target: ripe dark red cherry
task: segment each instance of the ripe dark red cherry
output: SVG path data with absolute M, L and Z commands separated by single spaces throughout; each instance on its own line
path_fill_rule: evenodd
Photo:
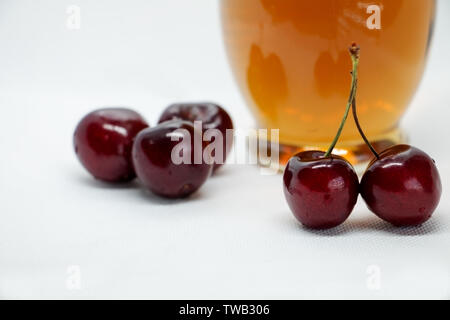
M 144 130 L 137 136 L 134 144 L 132 153 L 134 166 L 138 177 L 147 188 L 156 194 L 170 198 L 181 198 L 186 197 L 193 193 L 200 188 L 210 175 L 213 168 L 211 159 L 202 159 L 204 145 L 200 144 L 200 148 L 195 148 L 194 143 L 195 135 L 200 133 L 195 131 L 192 123 L 186 121 L 176 120 L 166 122 L 162 123 L 155 127 Z M 175 160 L 182 163 L 177 164 L 174 160 L 172 152 L 179 157 Z M 181 157 L 184 157 L 187 161 L 181 162 Z M 205 160 L 211 161 L 208 165 Z M 181 150 L 182 145 L 184 149 Z M 174 140 L 175 137 L 178 141 Z
M 229 153 L 232 147 L 233 141 L 232 136 L 227 140 L 226 129 L 233 129 L 233 125 L 230 115 L 221 107 L 212 103 L 184 103 L 180 104 L 172 104 L 164 111 L 159 120 L 159 124 L 168 120 L 179 119 L 192 122 L 201 120 L 203 132 L 209 129 L 217 129 L 222 133 L 223 139 L 223 159 L 217 159 L 213 169 L 215 170 L 225 163 L 226 157 Z M 213 137 L 211 141 L 212 142 L 216 139 Z
M 328 158 L 324 158 L 325 152 L 317 151 L 306 151 L 298 154 L 290 159 L 285 170 L 283 178 L 284 186 L 284 193 L 288 204 L 294 215 L 304 226 L 314 229 L 329 229 L 340 225 L 348 218 L 356 203 L 358 196 L 358 189 L 359 183 L 358 178 L 353 168 L 349 162 L 342 157 L 333 155 Z
M 74 135 L 74 146 L 76 155 L 82 164 L 95 178 L 109 182 L 125 182 L 134 179 L 135 175 L 132 163 L 131 152 L 134 138 L 143 129 L 148 127 L 146 121 L 137 113 L 131 110 L 123 108 L 106 108 L 91 112 L 83 118 L 77 126 Z
M 442 188 L 439 174 L 434 162 L 426 153 L 414 147 L 406 145 L 398 145 L 388 149 L 380 154 L 378 159 L 373 160 L 364 174 L 361 183 L 361 194 L 370 210 L 384 220 L 396 226 L 413 226 L 420 225 L 430 219 L 440 200 Z

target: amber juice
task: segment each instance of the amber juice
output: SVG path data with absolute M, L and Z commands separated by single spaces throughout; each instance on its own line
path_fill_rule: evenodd
M 358 97 L 359 117 L 367 135 L 379 150 L 405 139 L 398 129 L 398 124 L 416 90 L 422 76 L 432 31 L 435 9 L 435 0 L 381 0 L 375 1 L 345 0 L 222 0 L 222 16 L 224 36 L 230 62 L 238 83 L 261 128 L 280 129 L 280 138 L 284 159 L 297 150 L 317 148 L 325 149 L 336 133 L 343 115 L 350 88 L 351 61 L 347 49 L 352 42 L 357 42 L 361 48 Z M 347 156 L 353 163 L 369 160 L 370 155 L 364 146 L 350 116 L 338 147 L 337 152 Z

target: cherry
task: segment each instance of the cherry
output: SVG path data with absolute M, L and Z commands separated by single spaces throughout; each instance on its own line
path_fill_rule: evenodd
M 439 173 L 433 160 L 424 152 L 414 147 L 407 145 L 396 145 L 384 151 L 370 163 L 361 181 L 361 194 L 370 210 L 382 219 L 396 226 L 413 226 L 420 225 L 430 219 L 440 200 L 442 189 Z
M 327 152 L 317 151 L 308 151 L 299 153 L 290 159 L 285 170 L 283 178 L 284 186 L 284 193 L 288 204 L 294 215 L 304 226 L 314 229 L 326 229 L 335 227 L 343 223 L 350 215 L 357 201 L 359 190 L 359 182 L 355 171 L 351 164 L 343 157 L 332 155 L 334 149 L 342 132 L 350 111 L 352 103 L 356 94 L 357 78 L 357 71 L 359 59 L 359 49 L 354 43 L 350 49 L 353 65 L 351 90 L 344 116 L 337 133 Z
M 200 148 L 195 148 L 194 142 L 196 135 L 202 134 L 196 131 L 192 123 L 180 120 L 173 120 L 162 123 L 155 127 L 146 129 L 140 132 L 136 138 L 132 152 L 134 166 L 138 177 L 145 186 L 154 193 L 161 196 L 171 198 L 181 198 L 186 197 L 193 193 L 201 187 L 210 175 L 213 168 L 212 159 L 203 159 L 203 149 L 206 144 L 200 145 Z M 188 161 L 182 162 L 183 158 Z
M 361 136 L 375 157 L 371 162 L 363 175 L 360 185 L 360 192 L 370 210 L 382 219 L 398 227 L 420 225 L 429 220 L 439 203 L 442 191 L 442 186 L 438 170 L 433 159 L 427 154 L 417 148 L 407 145 L 396 145 L 378 154 L 365 135 L 362 129 L 357 115 L 356 98 L 352 100 L 353 117 Z
M 233 124 L 230 116 L 223 108 L 216 104 L 210 103 L 179 103 L 171 105 L 164 111 L 159 120 L 160 123 L 170 120 L 177 119 L 184 120 L 192 122 L 201 120 L 203 132 L 209 129 L 218 129 L 222 134 L 223 141 L 222 150 L 223 157 L 218 155 L 215 160 L 214 169 L 215 170 L 225 163 L 226 158 L 232 148 L 233 140 L 231 135 L 228 140 L 226 133 L 226 129 L 233 129 Z M 211 142 L 215 141 L 215 137 L 212 137 Z
M 129 181 L 135 178 L 135 174 L 132 163 L 131 154 L 133 141 L 136 135 L 143 129 L 149 127 L 146 122 L 137 112 L 124 108 L 106 108 L 91 112 L 82 119 L 77 126 L 74 135 L 74 146 L 76 155 L 82 164 L 95 178 L 109 182 L 124 182 Z
M 326 229 L 335 227 L 341 224 L 348 218 L 356 203 L 358 196 L 358 191 L 359 181 L 354 169 L 348 161 L 339 156 L 333 155 L 329 157 L 325 157 L 325 152 L 317 151 L 306 151 L 298 154 L 290 159 L 285 170 L 283 179 L 284 183 L 284 193 L 289 206 L 297 219 L 304 225 L 309 228 L 316 229 Z

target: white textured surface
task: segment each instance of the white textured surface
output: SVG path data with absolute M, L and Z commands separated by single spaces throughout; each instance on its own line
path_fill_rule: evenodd
M 448 196 L 450 173 L 449 135 L 450 97 L 448 78 L 450 70 L 450 2 L 441 0 L 434 44 L 425 79 L 402 125 L 409 131 L 413 144 L 424 149 L 436 159 L 442 175 L 444 192 L 442 201 L 432 221 L 417 229 L 395 229 L 371 216 L 361 201 L 349 221 L 339 229 L 327 232 L 310 232 L 299 227 L 291 215 L 282 195 L 281 176 L 262 176 L 256 167 L 229 166 L 208 182 L 201 192 L 188 201 L 169 202 L 144 193 L 135 185 L 112 187 L 93 181 L 83 170 L 74 157 L 71 144 L 72 131 L 79 118 L 94 107 L 106 105 L 129 105 L 141 112 L 154 124 L 160 112 L 168 103 L 179 100 L 215 100 L 226 106 L 231 112 L 238 127 L 248 127 L 253 123 L 230 76 L 223 49 L 216 0 L 198 0 L 66 1 L 1 0 L 0 8 L 0 298 L 450 298 L 450 200 Z M 80 5 L 82 12 L 82 26 L 77 32 L 65 28 L 66 7 L 70 4 Z M 81 290 L 67 290 L 68 267 L 75 265 L 81 269 Z M 366 283 L 372 270 L 380 270 L 381 287 L 377 290 Z

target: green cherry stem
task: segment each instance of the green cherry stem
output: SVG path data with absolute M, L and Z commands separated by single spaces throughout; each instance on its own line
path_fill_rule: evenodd
M 352 103 L 352 107 L 353 117 L 358 130 L 365 143 L 366 143 L 370 150 L 375 156 L 378 160 L 381 158 L 370 142 L 367 138 L 362 129 L 357 115 L 356 98 L 356 94 L 355 96 Z
M 356 95 L 357 87 L 358 68 L 359 60 L 359 54 L 360 50 L 359 46 L 355 43 L 353 43 L 349 50 L 351 56 L 353 69 L 352 70 L 352 80 L 350 94 L 347 104 L 345 113 L 343 119 L 336 135 L 333 141 L 328 150 L 324 156 L 325 158 L 330 157 L 342 133 L 345 123 L 347 119 L 353 102 Z

